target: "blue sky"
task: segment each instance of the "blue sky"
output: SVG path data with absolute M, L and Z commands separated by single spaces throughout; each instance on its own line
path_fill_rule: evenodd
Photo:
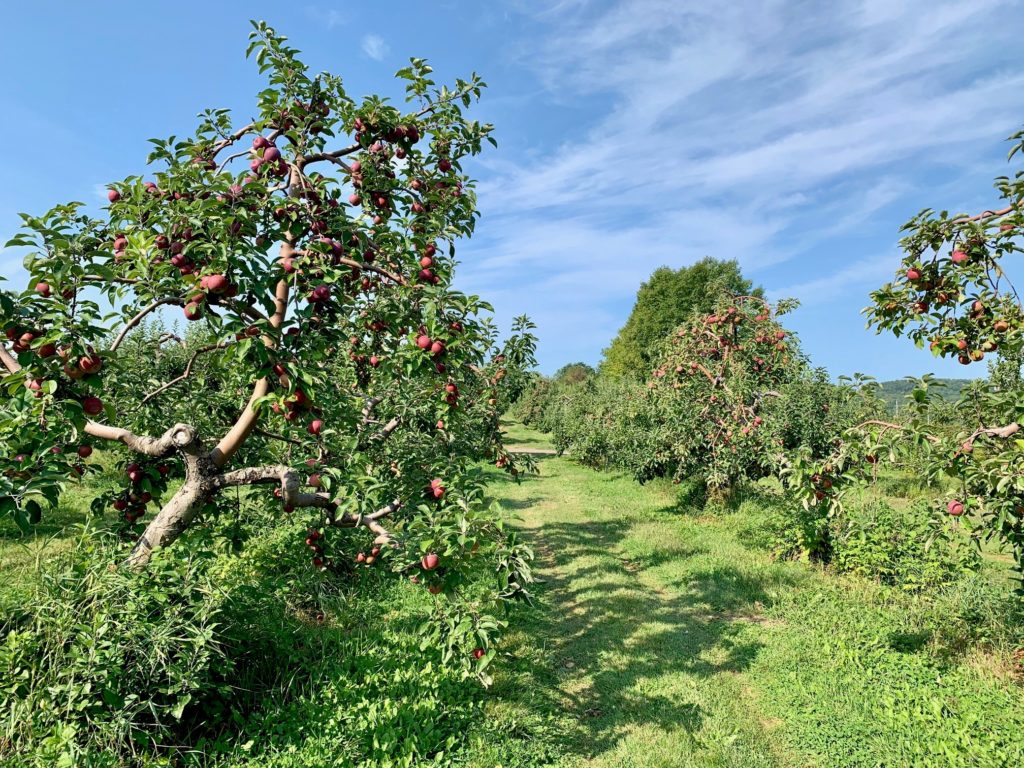
M 483 215 L 475 239 L 462 246 L 458 286 L 491 299 L 502 322 L 524 311 L 539 324 L 541 369 L 548 373 L 575 359 L 593 363 L 628 315 L 639 283 L 659 265 L 682 266 L 707 255 L 738 259 L 746 274 L 774 297 L 798 297 L 803 305 L 789 320 L 814 362 L 836 375 L 862 371 L 884 378 L 934 371 L 948 376 L 982 373 L 934 359 L 906 342 L 868 332 L 859 313 L 871 289 L 887 281 L 897 266 L 899 226 L 922 207 L 980 211 L 993 203 L 992 177 L 1008 172 L 1005 137 L 1024 123 L 1024 7 L 1020 2 L 893 0 L 697 3 L 680 0 L 425 2 L 212 3 L 181 0 L 175 3 L 11 3 L 0 28 L 0 176 L 0 238 L 7 239 L 18 227 L 17 211 L 38 212 L 71 198 L 99 203 L 103 183 L 141 171 L 149 137 L 189 133 L 199 109 L 225 105 L 247 118 L 261 79 L 244 54 L 249 17 L 264 18 L 290 37 L 313 69 L 340 73 L 353 97 L 375 92 L 395 94 L 390 75 L 411 56 L 429 57 L 440 80 L 480 71 L 490 86 L 476 114 L 497 125 L 498 146 L 474 163 Z M 21 254 L 0 251 L 0 275 L 19 281 Z

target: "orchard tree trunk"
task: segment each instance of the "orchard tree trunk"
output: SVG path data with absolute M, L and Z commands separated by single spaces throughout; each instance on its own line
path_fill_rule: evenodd
M 183 484 L 152 520 L 136 543 L 125 563 L 129 567 L 138 569 L 147 566 L 155 549 L 167 546 L 176 540 L 189 526 L 201 509 L 210 495 L 216 491 L 215 479 L 218 475 L 218 470 L 209 456 L 203 453 L 200 441 L 193 431 L 190 441 L 177 445 L 185 462 L 186 476 Z

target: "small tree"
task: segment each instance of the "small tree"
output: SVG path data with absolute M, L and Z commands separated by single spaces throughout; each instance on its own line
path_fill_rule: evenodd
M 126 563 L 144 567 L 156 550 L 171 545 L 205 514 L 215 514 L 227 489 L 267 486 L 263 499 L 300 519 L 313 566 L 323 570 L 387 559 L 394 572 L 419 579 L 432 592 L 467 597 L 474 564 L 486 561 L 499 580 L 493 594 L 515 596 L 528 582 L 527 552 L 504 533 L 499 515 L 484 509 L 478 460 L 489 459 L 516 473 L 518 460 L 502 448 L 497 416 L 504 387 L 533 365 L 533 338 L 525 318 L 504 346 L 482 315 L 488 304 L 450 289 L 457 239 L 472 234 L 477 215 L 473 185 L 461 165 L 491 139 L 491 126 L 468 119 L 463 113 L 485 86 L 478 77 L 438 87 L 420 58 L 398 72 L 412 106 L 404 112 L 377 96 L 354 102 L 334 74 L 311 75 L 282 36 L 256 22 L 248 51 L 268 78 L 252 119 L 236 127 L 225 109 L 204 111 L 194 137 L 152 140 L 152 177 L 132 176 L 110 186 L 106 214 L 94 219 L 77 203 L 59 206 L 40 217 L 24 216 L 25 233 L 8 244 L 30 247 L 28 290 L 0 298 L 8 349 L 0 344 L 5 399 L 0 417 L 0 506 L 24 525 L 36 519 L 69 479 L 91 469 L 82 462 L 97 444 L 123 447 L 124 488 L 95 505 L 117 510 L 133 545 Z M 137 331 L 156 313 L 173 308 L 204 331 L 189 342 L 187 363 L 170 378 L 160 349 L 181 340 Z M 474 609 L 468 641 L 482 648 L 494 623 Z M 167 483 L 183 480 L 172 495 Z
M 691 475 L 704 478 L 712 492 L 723 492 L 744 479 L 755 479 L 770 472 L 781 448 L 776 435 L 764 416 L 770 401 L 781 396 L 780 387 L 796 379 L 806 365 L 792 337 L 775 319 L 793 306 L 791 302 L 781 302 L 774 308 L 758 296 L 726 296 L 720 300 L 712 313 L 697 315 L 670 336 L 648 387 L 660 394 L 677 478 Z

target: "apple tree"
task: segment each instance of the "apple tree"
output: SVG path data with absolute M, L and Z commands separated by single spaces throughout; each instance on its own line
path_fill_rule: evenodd
M 777 317 L 792 308 L 792 302 L 781 302 L 774 307 L 758 296 L 725 296 L 710 313 L 699 313 L 669 336 L 648 387 L 659 397 L 670 440 L 669 449 L 677 478 L 692 476 L 704 477 L 710 491 L 721 493 L 744 479 L 755 479 L 770 473 L 780 449 L 778 438 L 769 421 L 770 402 L 781 397 L 781 388 L 798 377 L 806 365 L 793 337 L 779 324 Z
M 96 501 L 96 510 L 115 510 L 132 545 L 125 564 L 138 569 L 225 503 L 226 491 L 239 489 L 295 519 L 297 546 L 308 546 L 312 566 L 325 572 L 382 565 L 438 595 L 469 603 L 472 622 L 454 621 L 481 668 L 488 662 L 487 637 L 496 625 L 473 601 L 522 595 L 529 580 L 529 551 L 504 530 L 500 515 L 483 502 L 482 459 L 518 473 L 523 461 L 503 448 L 497 418 L 506 382 L 519 382 L 533 362 L 532 325 L 520 318 L 512 337 L 500 344 L 484 301 L 451 288 L 457 241 L 472 234 L 477 216 L 474 185 L 462 165 L 492 140 L 492 127 L 465 116 L 485 85 L 477 76 L 439 87 L 425 61 L 416 59 L 396 74 L 408 96 L 404 108 L 376 96 L 353 100 L 335 74 L 311 74 L 285 39 L 264 23 L 255 23 L 248 52 L 267 79 L 251 117 L 237 125 L 223 108 L 202 112 L 194 136 L 152 140 L 151 171 L 109 185 L 109 204 L 98 217 L 77 202 L 58 206 L 40 216 L 24 216 L 24 231 L 9 244 L 30 249 L 24 263 L 30 277 L 25 291 L 0 294 L 5 345 L 0 345 L 4 399 L 0 421 L 0 506 L 24 525 L 40 517 L 68 483 L 94 467 L 93 447 L 122 468 L 123 488 Z M 168 333 L 144 333 L 140 329 L 174 316 L 198 331 L 183 341 Z M 167 345 L 183 345 L 178 366 L 167 366 Z M 488 589 L 480 589 L 478 573 L 490 573 Z
M 997 353 L 1003 359 L 988 382 L 966 390 L 957 410 L 964 423 L 952 426 L 946 421 L 929 418 L 926 409 L 929 398 L 927 381 L 918 386 L 909 418 L 899 421 L 871 420 L 847 432 L 839 451 L 816 472 L 821 477 L 826 467 L 845 482 L 870 480 L 879 461 L 906 462 L 912 453 L 926 480 L 952 482 L 955 489 L 933 504 L 937 522 L 947 516 L 963 519 L 977 538 L 995 538 L 1012 549 L 1018 568 L 1024 575 L 1024 478 L 1018 470 L 1024 457 L 1024 442 L 1020 441 L 1024 411 L 1024 389 L 1020 388 L 1020 355 L 1024 345 L 1024 306 L 1011 280 L 1009 258 L 1024 251 L 1024 170 L 995 179 L 1000 202 L 991 209 L 972 213 L 924 210 L 904 225 L 903 259 L 895 279 L 871 294 L 872 304 L 865 309 L 870 327 L 908 337 L 919 347 L 928 346 L 936 357 L 954 358 L 966 367 Z M 1010 159 L 1024 156 L 1024 131 L 1014 134 Z M 828 504 L 840 498 L 829 489 Z

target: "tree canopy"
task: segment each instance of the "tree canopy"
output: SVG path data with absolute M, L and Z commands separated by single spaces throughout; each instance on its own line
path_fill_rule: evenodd
M 711 312 L 723 290 L 736 294 L 761 296 L 761 288 L 753 289 L 751 282 L 743 277 L 738 263 L 734 260 L 722 260 L 706 257 L 691 265 L 677 269 L 661 266 L 640 287 L 634 307 L 627 321 L 604 353 L 601 372 L 615 376 L 646 376 L 653 366 L 659 345 L 669 333 L 696 312 Z

